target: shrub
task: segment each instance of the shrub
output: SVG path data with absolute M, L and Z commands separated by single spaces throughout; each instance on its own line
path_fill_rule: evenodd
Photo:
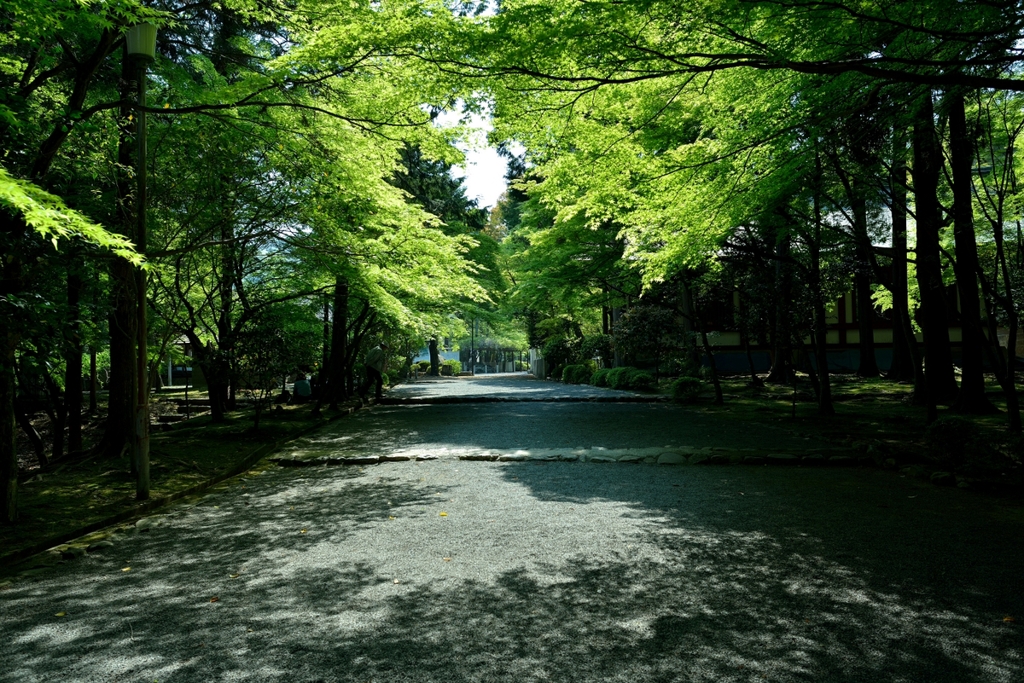
M 673 381 L 670 386 L 672 399 L 677 402 L 682 403 L 687 403 L 696 400 L 702 389 L 702 381 L 697 377 L 684 376 Z
M 564 368 L 562 376 L 562 381 L 566 383 L 577 384 L 585 384 L 589 383 L 595 371 L 592 363 L 579 364 L 569 365 Z
M 605 363 L 609 364 L 613 355 L 612 348 L 612 339 L 611 335 L 605 335 L 590 335 L 585 337 L 580 346 L 579 356 L 585 361 L 598 357 Z
M 608 387 L 614 389 L 623 389 L 628 388 L 627 379 L 628 370 L 634 369 L 629 367 L 618 367 L 610 370 L 607 376 Z
M 926 428 L 926 439 L 933 458 L 945 465 L 953 467 L 961 466 L 968 457 L 976 455 L 979 450 L 980 436 L 978 427 L 971 421 L 962 417 L 952 416 L 940 418 Z
M 655 385 L 655 380 L 652 374 L 646 371 L 640 370 L 636 368 L 627 368 L 625 375 L 625 384 L 626 388 L 637 389 L 649 389 Z
M 655 379 L 651 373 L 630 366 L 596 371 L 591 382 L 596 386 L 604 386 L 614 389 L 622 390 L 627 389 L 651 389 L 656 383 Z
M 420 372 L 428 372 L 430 368 L 430 361 L 419 361 L 417 364 Z
M 442 361 L 442 366 L 450 366 L 452 369 L 452 373 L 457 376 L 462 370 L 462 365 L 460 361 L 452 359 Z M 428 370 L 429 368 L 429 362 L 428 364 Z
M 546 361 L 549 368 L 552 368 L 551 376 L 556 377 L 561 377 L 562 368 L 566 365 L 572 363 L 576 354 L 574 346 L 570 340 L 563 338 L 557 338 L 549 340 L 543 347 L 542 356 Z

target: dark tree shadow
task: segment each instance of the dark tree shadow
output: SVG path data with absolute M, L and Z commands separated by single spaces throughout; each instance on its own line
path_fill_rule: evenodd
M 520 463 L 450 463 L 275 471 L 168 516 L 166 525 L 122 541 L 106 553 L 72 563 L 51 575 L 0 593 L 1 681 L 444 681 L 866 681 L 1014 682 L 1024 680 L 1021 628 L 1002 617 L 1022 614 L 1020 511 L 955 491 L 922 486 L 879 472 Z M 390 533 L 389 516 L 413 522 L 436 518 L 437 500 L 462 496 L 454 473 L 488 483 L 497 515 L 537 516 L 536 533 L 556 532 L 562 521 L 611 540 L 597 552 L 580 545 L 505 566 L 479 566 L 447 579 L 409 576 L 396 583 L 395 569 L 416 539 Z M 334 548 L 353 545 L 349 561 L 338 562 Z M 524 511 L 500 508 L 512 493 Z

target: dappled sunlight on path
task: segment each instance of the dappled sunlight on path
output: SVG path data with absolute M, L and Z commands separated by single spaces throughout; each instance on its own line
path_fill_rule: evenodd
M 161 525 L 68 566 L 66 571 L 1 592 L 4 681 L 508 681 L 1018 681 L 1024 678 L 1020 629 L 1002 618 L 1024 610 L 1015 569 L 1022 565 L 1020 509 L 871 471 L 680 468 L 552 463 L 474 463 L 442 461 L 318 470 L 270 470 L 164 517 Z

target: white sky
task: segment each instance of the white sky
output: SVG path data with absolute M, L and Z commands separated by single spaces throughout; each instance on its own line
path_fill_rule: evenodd
M 487 141 L 487 134 L 492 128 L 489 119 L 473 114 L 469 122 L 474 129 L 470 134 L 459 146 L 466 156 L 466 165 L 452 167 L 452 177 L 463 178 L 467 196 L 471 199 L 476 199 L 481 208 L 492 208 L 507 188 L 504 176 L 507 169 L 507 163 Z M 443 112 L 437 119 L 436 123 L 442 126 L 457 125 L 464 113 L 457 111 Z

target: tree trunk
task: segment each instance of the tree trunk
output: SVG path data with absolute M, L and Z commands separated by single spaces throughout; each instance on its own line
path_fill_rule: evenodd
M 15 423 L 15 406 L 16 384 L 14 369 L 16 349 L 20 338 L 13 325 L 0 325 L 4 329 L 0 333 L 0 353 L 3 353 L 3 361 L 0 365 L 0 523 L 13 525 L 18 515 L 17 500 L 18 468 Z
M 97 378 L 96 349 L 90 346 L 89 353 L 89 370 L 90 374 L 89 395 L 89 415 L 95 415 L 97 408 Z
M 624 360 L 623 355 L 617 345 L 613 345 L 613 367 L 622 367 L 624 364 Z M 612 333 L 614 333 L 615 327 L 622 315 L 622 307 L 612 307 L 611 313 Z
M 438 347 L 436 338 L 430 338 L 429 343 L 430 369 L 430 376 L 440 376 L 439 367 L 440 363 Z
M 83 351 L 80 320 L 81 315 L 80 304 L 82 285 L 82 279 L 75 265 L 70 265 L 67 282 L 68 315 L 69 319 L 65 355 L 65 407 L 67 415 L 68 435 L 68 452 L 73 453 L 82 450 L 82 407 L 83 389 L 82 385 L 83 365 Z
M 338 410 L 339 402 L 349 397 L 349 388 L 346 381 L 346 367 L 348 352 L 348 323 L 349 287 L 347 279 L 342 275 L 336 276 L 333 310 L 333 328 L 331 334 L 330 377 L 328 381 L 329 395 L 329 405 L 332 410 Z
M 939 238 L 940 218 L 937 193 L 941 159 L 934 128 L 932 99 L 930 90 L 921 100 L 914 124 L 914 170 L 913 175 L 917 225 L 917 275 L 921 297 L 925 352 L 925 378 L 927 390 L 928 422 L 937 418 L 937 404 L 950 404 L 955 398 L 957 389 L 953 368 L 941 267 Z
M 223 199 L 220 236 L 222 244 L 219 248 L 217 289 L 218 303 L 218 315 L 216 323 L 219 353 L 218 360 L 218 378 L 220 383 L 218 390 L 226 410 L 234 410 L 235 383 L 232 379 L 234 369 L 232 359 L 234 349 L 233 334 L 233 308 L 234 300 L 235 264 L 233 242 L 234 234 L 233 217 L 229 203 L 231 199 L 227 191 L 232 185 L 230 178 L 221 177 L 221 188 L 225 195 Z M 211 392 L 211 408 L 213 404 L 213 397 Z
M 691 309 L 693 310 L 694 320 L 698 328 L 703 349 L 708 361 L 715 393 L 714 405 L 724 405 L 724 398 L 717 370 L 716 360 L 711 346 L 695 300 L 689 287 L 684 285 L 684 290 L 690 301 Z
M 109 457 L 130 457 L 131 471 L 135 475 L 134 441 L 137 380 L 137 291 L 134 268 L 127 260 L 115 258 L 111 265 L 110 279 L 113 310 L 109 320 L 109 347 L 111 368 L 108 386 L 108 403 L 105 433 L 98 449 Z M 130 107 L 122 106 L 119 113 L 118 125 L 117 218 L 121 234 L 133 239 L 136 226 L 132 177 L 128 171 L 132 166 L 132 125 L 129 119 L 131 112 Z M 130 101 L 134 95 L 134 78 L 138 76 L 129 66 L 128 59 L 122 59 L 122 101 Z
M 868 233 L 866 202 L 859 188 L 854 186 L 851 199 L 854 222 L 856 253 L 856 263 L 854 275 L 854 284 L 857 312 L 859 339 L 858 347 L 859 357 L 857 376 L 869 378 L 877 378 L 879 374 L 875 353 L 874 334 L 874 309 L 871 297 L 872 258 L 870 237 Z
M 824 299 L 821 272 L 820 251 L 822 240 L 822 216 L 819 189 L 815 187 L 813 199 L 815 219 L 814 226 L 814 235 L 809 244 L 810 258 L 810 283 L 814 298 L 813 333 L 813 341 L 818 379 L 818 410 L 820 415 L 834 415 L 835 411 L 832 399 L 827 353 L 827 313 Z M 820 156 L 816 159 L 817 177 L 821 177 Z
M 133 451 L 136 378 L 136 327 L 135 284 L 133 268 L 126 260 L 116 259 L 111 266 L 111 280 L 114 309 L 111 314 L 109 324 L 110 377 L 108 383 L 108 402 L 106 427 L 101 446 L 103 452 L 110 457 L 130 456 Z
M 198 347 L 193 345 L 194 349 L 200 348 L 202 351 L 195 352 L 197 363 L 202 370 L 207 382 L 207 390 L 211 411 L 211 421 L 216 422 L 223 422 L 229 407 L 229 391 L 228 386 L 230 374 L 230 370 L 227 359 L 222 349 L 214 348 L 212 341 L 209 346 L 204 348 L 200 342 Z
M 983 371 L 983 353 L 984 337 L 981 325 L 980 298 L 977 275 L 979 264 L 973 220 L 972 195 L 973 191 L 972 172 L 973 158 L 972 143 L 968 133 L 963 95 L 951 93 L 947 100 L 949 107 L 949 130 L 953 187 L 954 236 L 956 251 L 955 271 L 960 300 L 960 311 L 962 335 L 961 385 L 954 407 L 957 412 L 983 414 L 997 412 L 986 396 Z
M 892 228 L 892 254 L 891 277 L 893 332 L 892 363 L 886 377 L 896 381 L 914 381 L 915 393 L 920 389 L 923 397 L 924 386 L 917 383 L 919 378 L 923 383 L 923 374 L 920 369 L 920 360 L 911 326 L 909 314 L 907 260 L 907 227 L 905 142 L 903 136 L 897 133 L 894 137 L 893 165 L 890 180 Z
M 778 239 L 776 247 L 775 272 L 775 280 L 777 293 L 772 338 L 773 353 L 772 366 L 765 381 L 769 383 L 788 384 L 792 375 L 791 359 L 792 353 L 790 323 L 790 305 L 792 298 L 792 273 L 788 260 L 791 244 L 791 237 L 787 234 Z
M 37 459 L 40 467 L 45 469 L 48 465 L 48 459 L 45 452 L 45 445 L 39 433 L 32 424 L 29 416 L 18 404 L 16 398 L 15 403 L 15 411 L 16 421 L 30 442 Z
M 47 369 L 43 369 L 43 378 L 46 389 L 47 398 L 50 410 L 52 444 L 51 449 L 51 459 L 55 461 L 63 458 L 65 443 L 65 431 L 67 423 L 66 397 L 61 395 L 60 388 Z

